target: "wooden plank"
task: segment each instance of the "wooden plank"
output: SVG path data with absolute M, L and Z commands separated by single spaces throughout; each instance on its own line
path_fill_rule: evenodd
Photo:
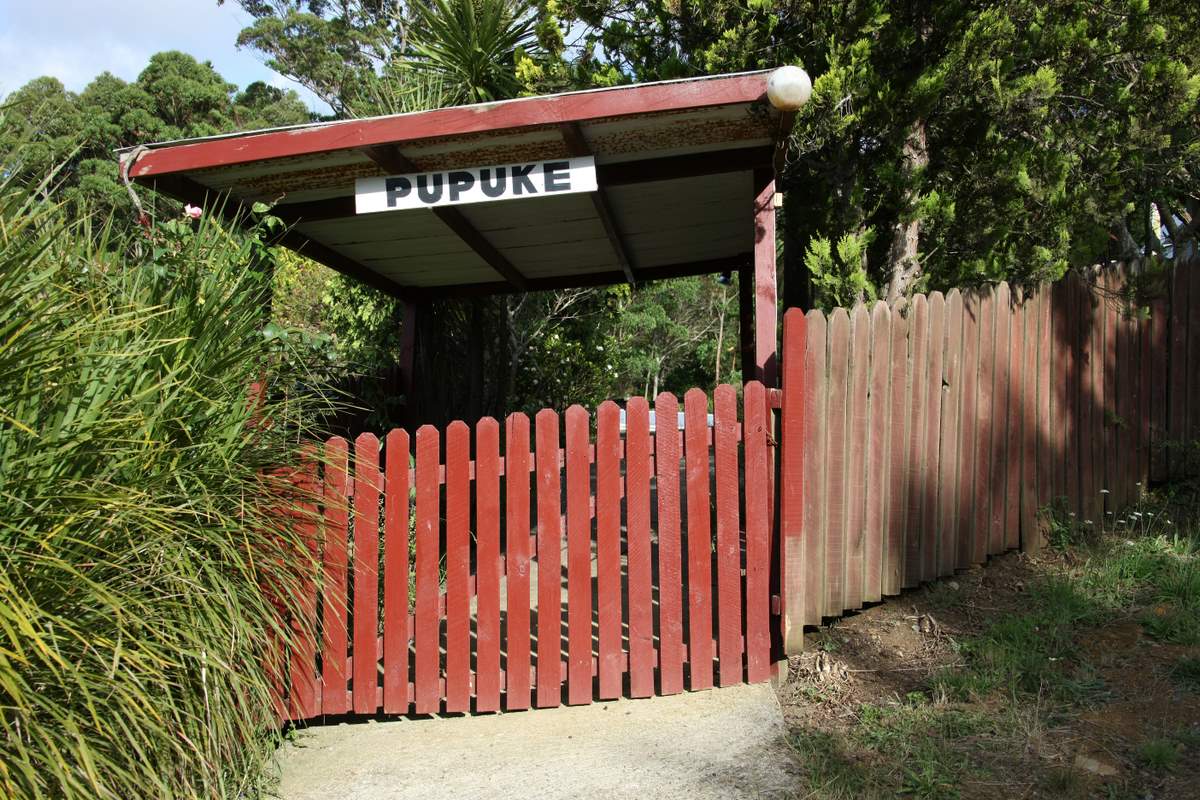
M 318 543 L 316 499 L 318 490 L 315 453 L 307 446 L 301 456 L 301 466 L 292 475 L 297 501 L 293 517 L 296 533 L 305 548 L 302 576 L 297 585 L 300 595 L 296 603 L 296 612 L 300 619 L 292 621 L 297 633 L 291 661 L 291 715 L 293 719 L 309 719 L 319 715 L 321 694 L 318 688 L 316 668 L 317 587 L 315 577 L 315 566 L 318 562 Z
M 410 440 L 407 431 L 397 429 L 387 433 L 385 465 L 384 592 L 383 656 L 384 660 L 383 693 L 384 712 L 388 714 L 403 714 L 408 712 L 409 599 Z
M 891 330 L 891 313 L 886 303 L 880 300 L 872 307 L 870 324 L 871 328 L 866 490 L 863 600 L 870 602 L 879 601 L 882 597 L 883 562 L 886 539 L 885 521 L 888 481 L 887 465 L 889 437 L 886 423 L 890 414 Z
M 963 300 L 959 290 L 951 290 L 945 298 L 945 330 L 941 382 L 941 426 L 937 479 L 938 490 L 937 503 L 938 533 L 936 545 L 936 574 L 941 575 L 954 574 L 957 558 L 959 452 L 961 448 L 960 428 L 962 389 L 963 316 Z
M 621 695 L 623 666 L 622 645 L 621 514 L 621 450 L 620 409 L 611 401 L 604 401 L 597 410 L 596 467 L 596 521 L 599 699 L 614 699 Z M 643 459 L 637 478 L 645 484 L 637 490 L 636 506 L 631 485 L 628 510 L 629 522 L 628 556 L 629 564 L 630 654 L 631 690 L 635 668 L 638 674 L 638 696 L 648 696 L 653 687 L 651 600 L 650 589 L 649 494 L 647 442 L 642 441 L 639 456 Z
M 962 392 L 960 418 L 960 436 L 958 490 L 958 516 L 956 566 L 961 569 L 971 565 L 974 548 L 974 510 L 975 506 L 974 487 L 977 460 L 978 430 L 979 335 L 982 309 L 981 293 L 973 292 L 964 296 L 962 375 Z
M 747 682 L 754 683 L 765 681 L 771 676 L 770 581 L 769 479 L 771 466 L 767 442 L 769 421 L 764 387 L 759 382 L 749 382 L 744 388 L 744 428 L 746 492 L 746 632 Z
M 933 292 L 928 297 L 929 332 L 927 347 L 929 353 L 926 383 L 923 455 L 925 459 L 921 483 L 922 488 L 921 560 L 920 570 L 923 580 L 931 580 L 939 576 L 938 563 L 939 510 L 938 501 L 943 385 L 943 367 L 946 347 L 945 336 L 946 323 L 945 299 L 941 292 Z
M 1156 388 L 1155 362 L 1158 356 L 1154 351 L 1153 304 L 1149 304 L 1133 309 L 1135 315 L 1132 321 L 1134 348 L 1137 354 L 1138 372 L 1135 413 L 1137 421 L 1138 450 L 1137 491 L 1135 499 L 1139 499 L 1142 493 L 1148 490 L 1152 472 L 1153 452 L 1152 448 L 1154 425 L 1154 395 Z
M 566 440 L 568 583 L 568 703 L 585 704 L 592 701 L 592 651 L 591 532 L 590 507 L 591 496 L 589 454 L 589 414 L 581 405 L 571 405 L 565 413 Z
M 1048 444 L 1040 411 L 1040 382 L 1039 339 L 1043 289 L 1037 288 L 1024 293 L 1014 319 L 1014 327 L 1020 327 L 1019 358 L 1021 369 L 1016 395 L 1017 403 L 1016 413 L 1020 430 L 1018 483 L 1019 487 L 1019 506 L 1017 532 L 1017 545 L 1028 551 L 1036 549 L 1038 544 L 1037 514 L 1042 501 L 1044 475 L 1039 457 L 1039 444 Z
M 981 563 L 985 561 L 988 551 L 990 524 L 992 426 L 993 386 L 996 346 L 995 296 L 993 291 L 987 291 L 982 297 L 980 306 L 979 373 L 976 397 L 976 461 L 972 508 L 975 513 L 973 529 L 972 562 Z
M 507 416 L 505 428 L 505 535 L 507 614 L 505 629 L 506 670 L 505 679 L 505 709 L 518 710 L 529 708 L 531 699 L 530 675 L 531 671 L 530 588 L 531 573 L 530 560 L 530 505 L 531 491 L 530 422 L 525 414 L 515 413 Z
M 1100 524 L 1104 511 L 1101 490 L 1104 478 L 1104 434 L 1105 420 L 1103 375 L 1104 359 L 1104 310 L 1095 286 L 1090 282 L 1087 286 L 1087 299 L 1090 325 L 1087 361 L 1089 381 L 1085 406 L 1085 416 L 1089 421 L 1085 443 L 1089 447 L 1083 469 L 1085 477 L 1084 498 L 1086 513 L 1085 523 Z
M 845 309 L 839 308 L 834 311 L 829 320 L 830 354 L 828 416 L 826 507 L 827 532 L 825 554 L 826 585 L 825 616 L 839 616 L 846 607 L 845 584 L 846 556 L 845 542 L 846 530 L 846 501 L 849 382 L 848 362 L 849 358 L 850 318 Z
M 1117 288 L 1113 269 L 1107 268 L 1101 270 L 1098 277 L 1099 287 L 1098 299 L 1102 313 L 1101 348 L 1098 366 L 1101 371 L 1103 392 L 1102 411 L 1102 457 L 1099 463 L 1104 473 L 1098 480 L 1101 495 L 1098 499 L 1100 510 L 1100 522 L 1112 515 L 1122 503 L 1122 485 L 1117 451 L 1120 445 L 1121 405 L 1117 376 L 1118 368 L 1117 359 L 1121 356 L 1119 323 L 1116 304 L 1111 294 Z M 1132 454 L 1126 453 L 1124 459 L 1130 458 Z
M 911 401 L 909 335 L 909 320 L 898 305 L 892 308 L 890 366 L 889 433 L 887 532 L 883 570 L 883 594 L 888 595 L 898 594 L 903 584 L 904 572 L 904 543 L 907 526 L 907 510 L 909 471 L 907 452 L 909 436 Z
M 476 557 L 477 589 L 475 711 L 480 712 L 500 711 L 501 679 L 501 611 L 500 490 L 499 423 L 494 418 L 486 417 L 476 423 L 475 445 Z
M 1085 373 L 1082 327 L 1080 316 L 1083 305 L 1083 292 L 1080 278 L 1076 272 L 1070 272 L 1066 281 L 1067 315 L 1066 345 L 1064 352 L 1067 375 L 1067 394 L 1063 418 L 1066 440 L 1063 487 L 1062 496 L 1066 498 L 1067 508 L 1077 515 L 1081 512 L 1081 472 L 1080 467 L 1082 426 L 1083 422 L 1080 402 L 1084 384 L 1083 377 Z
M 1123 290 L 1125 279 L 1123 267 L 1119 265 L 1113 272 L 1111 284 L 1117 295 L 1110 300 L 1114 318 L 1115 354 L 1113 345 L 1109 345 L 1115 392 L 1115 407 L 1116 421 L 1110 455 L 1117 483 L 1116 487 L 1110 487 L 1115 497 L 1113 505 L 1114 517 L 1130 502 L 1133 495 L 1133 474 L 1137 461 L 1137 447 L 1131 434 L 1135 423 L 1132 393 L 1137 383 L 1137 368 L 1136 353 L 1131 350 L 1129 321 L 1124 308 Z
M 651 517 L 651 437 L 649 427 L 649 406 L 644 397 L 634 397 L 626 403 L 626 495 L 630 696 L 647 697 L 654 693 L 654 652 Z M 609 469 L 616 471 L 608 491 L 620 492 L 619 458 L 620 438 L 618 408 L 607 403 L 600 407 L 600 429 L 597 448 L 606 455 L 600 463 L 602 489 L 606 485 L 602 479 Z M 612 502 L 616 528 L 616 636 L 619 650 L 620 616 L 620 500 L 617 496 Z M 673 581 L 678 612 L 678 550 Z M 601 605 L 601 648 L 604 652 L 604 609 Z M 621 670 L 618 662 L 616 669 L 615 688 L 620 692 Z M 601 598 L 605 597 L 606 589 L 600 588 Z M 660 524 L 660 548 L 662 539 L 662 529 Z
M 1026 410 L 1024 392 L 1026 383 L 1033 383 L 1032 376 L 1027 370 L 1024 346 L 1024 309 L 1015 305 L 1019 298 L 1012 297 L 1009 316 L 1009 365 L 1007 379 L 1008 398 L 1006 408 L 1007 430 L 1008 434 L 1002 468 L 1006 468 L 1005 517 L 1003 521 L 1003 538 L 1002 549 L 1014 549 L 1020 546 L 1020 526 L 1023 440 L 1026 422 Z M 1031 425 L 1035 416 L 1030 412 Z
M 803 649 L 803 628 L 806 618 L 807 585 L 806 564 L 806 537 L 812 536 L 812 528 L 806 528 L 805 509 L 807 487 L 805 469 L 807 432 L 805 377 L 808 345 L 807 321 L 802 310 L 793 307 L 785 313 L 782 373 L 780 480 L 780 529 L 783 545 L 782 607 L 784 654 L 799 654 Z M 747 504 L 747 552 L 750 548 L 750 521 L 754 512 L 749 499 L 752 484 L 746 480 Z M 751 474 L 750 452 L 746 450 L 746 473 Z M 747 559 L 747 579 L 749 583 L 750 563 Z
M 538 531 L 537 560 L 538 564 L 537 655 L 537 690 L 535 703 L 539 707 L 553 707 L 561 704 L 561 590 L 562 572 L 561 553 L 562 541 L 561 518 L 562 506 L 559 456 L 560 436 L 558 415 L 550 409 L 543 409 L 536 414 L 536 452 Z
M 440 466 L 440 435 L 436 427 L 425 425 L 418 429 L 416 437 L 416 491 L 415 618 L 414 622 L 415 656 L 415 714 L 431 714 L 440 711 L 440 616 L 439 612 L 440 504 L 439 470 Z
M 348 647 L 347 632 L 348 526 L 348 442 L 340 436 L 328 439 L 325 447 L 324 504 L 323 597 L 322 656 L 322 709 L 326 715 L 339 715 L 349 712 L 346 666 Z
M 1039 288 L 1037 296 L 1037 373 L 1036 400 L 1038 410 L 1037 477 L 1039 507 L 1050 505 L 1054 499 L 1054 485 L 1061 480 L 1065 433 L 1060 429 L 1065 428 L 1052 413 L 1052 401 L 1055 396 L 1061 397 L 1061 386 L 1065 383 L 1060 363 L 1054 360 L 1054 354 L 1058 349 L 1059 341 L 1055 335 L 1058 320 L 1061 316 L 1053 307 L 1050 287 L 1044 286 Z M 1040 539 L 1034 539 L 1034 547 L 1040 546 Z
M 1117 461 L 1124 469 L 1123 503 L 1127 505 L 1137 500 L 1141 483 L 1145 453 L 1141 431 L 1146 418 L 1141 412 L 1141 361 L 1139 353 L 1138 320 L 1135 307 L 1124 299 L 1123 291 L 1117 318 L 1123 338 L 1123 357 L 1120 367 L 1121 374 L 1118 383 L 1124 400 L 1121 431 L 1124 442 L 1123 453 L 1118 453 Z M 1132 276 L 1126 266 L 1122 268 L 1122 283 L 1127 283 Z
M 847 608 L 861 608 L 864 600 L 864 565 L 866 486 L 866 456 L 868 432 L 869 376 L 871 332 L 870 313 L 865 304 L 857 304 L 851 313 L 850 393 L 846 498 L 846 569 L 845 604 Z
M 804 442 L 803 459 L 804 489 L 804 625 L 820 625 L 825 609 L 825 555 L 826 523 L 825 504 L 828 431 L 826 414 L 828 385 L 827 372 L 828 341 L 826 316 L 819 310 L 812 310 L 806 314 L 807 344 L 804 366 Z
M 1167 439 L 1168 421 L 1168 385 L 1170 349 L 1170 302 L 1166 287 L 1171 285 L 1171 273 L 1167 271 L 1164 290 L 1151 301 L 1148 328 L 1144 331 L 1148 336 L 1151 361 L 1149 431 L 1149 454 L 1150 462 L 1149 481 L 1162 482 L 1167 476 L 1167 457 L 1165 444 Z
M 1071 388 L 1074 375 L 1073 332 L 1071 307 L 1070 272 L 1067 276 L 1049 287 L 1050 336 L 1041 333 L 1039 337 L 1039 368 L 1044 358 L 1050 361 L 1050 369 L 1054 379 L 1052 391 L 1053 397 L 1049 427 L 1042 433 L 1049 434 L 1045 454 L 1039 449 L 1039 463 L 1048 457 L 1051 465 L 1051 502 L 1067 496 L 1072 424 Z M 1050 345 L 1048 349 L 1043 348 L 1044 341 Z
M 1140 398 L 1141 387 L 1149 382 L 1147 377 L 1144 385 L 1141 375 L 1143 369 L 1139 347 L 1139 325 L 1136 307 L 1127 298 L 1123 290 L 1118 317 L 1122 325 L 1126 358 L 1119 385 L 1124 394 L 1124 424 L 1123 428 L 1126 456 L 1119 461 L 1125 466 L 1125 488 L 1124 499 L 1127 504 L 1137 501 L 1148 461 L 1143 444 L 1142 427 L 1147 418 L 1143 412 L 1148 412 L 1148 404 L 1143 408 Z M 1132 274 L 1127 266 L 1122 266 L 1122 289 L 1132 280 Z
M 356 437 L 354 457 L 354 615 L 353 638 L 353 709 L 355 713 L 374 713 L 377 708 L 378 661 L 376 649 L 378 626 L 378 541 L 380 477 L 379 470 L 379 441 L 373 434 L 365 433 Z
M 906 531 L 904 559 L 903 587 L 913 587 L 923 580 L 921 550 L 926 489 L 926 475 L 925 430 L 928 387 L 929 339 L 929 314 L 927 297 L 917 294 L 911 300 L 910 321 L 911 391 L 910 418 L 905 453 L 907 471 L 906 490 Z
M 446 431 L 446 486 L 445 490 L 446 548 L 446 680 L 445 709 L 449 714 L 470 711 L 470 664 L 471 648 L 470 625 L 470 509 L 470 429 L 463 421 L 452 421 Z
M 694 690 L 710 688 L 713 684 L 713 639 L 711 558 L 712 552 L 710 484 L 710 464 L 707 419 L 708 401 L 704 391 L 693 389 L 687 392 L 684 399 L 687 508 L 687 569 L 689 689 Z
M 1166 438 L 1167 446 L 1167 477 L 1177 477 L 1182 474 L 1183 461 L 1178 452 L 1172 450 L 1186 436 L 1187 414 L 1188 324 L 1190 283 L 1187 269 L 1173 268 L 1171 274 L 1169 338 L 1170 352 L 1168 363 L 1167 426 Z
M 1006 537 L 1005 526 L 1008 514 L 1009 497 L 1007 484 L 1008 470 L 1008 393 L 1010 381 L 1011 309 L 1011 296 L 1006 282 L 1001 282 L 995 289 L 995 350 L 993 372 L 993 407 L 991 417 L 991 464 L 988 481 L 990 513 L 987 554 L 994 555 L 1004 551 Z
M 663 696 L 683 691 L 683 632 L 680 509 L 680 444 L 676 426 L 669 422 L 678 418 L 678 401 L 672 393 L 660 393 L 655 400 L 655 419 L 668 421 L 661 429 L 656 424 L 655 441 L 655 459 L 658 512 L 659 606 L 659 691 Z M 637 414 L 638 436 L 643 428 L 648 431 L 648 422 L 641 421 L 642 405 L 631 400 L 627 409 L 627 444 L 630 436 L 628 430 Z
M 1052 489 L 1048 486 L 1049 474 L 1042 462 L 1043 451 L 1060 462 L 1062 458 L 1062 451 L 1051 451 L 1052 440 L 1050 423 L 1042 414 L 1044 391 L 1049 384 L 1042 385 L 1043 359 L 1048 359 L 1050 354 L 1040 348 L 1040 334 L 1042 330 L 1043 308 L 1050 289 L 1037 287 L 1023 295 L 1016 320 L 1021 327 L 1021 381 L 1018 396 L 1021 431 L 1020 505 L 1019 544 L 1026 551 L 1035 551 L 1040 545 L 1040 534 L 1038 528 L 1038 510 L 1052 495 Z M 1044 407 L 1049 411 L 1049 401 Z
M 1187 316 L 1188 322 L 1187 345 L 1187 389 L 1186 406 L 1188 410 L 1184 435 L 1186 441 L 1190 443 L 1200 439 L 1200 325 L 1195 318 L 1196 305 L 1200 304 L 1200 270 L 1193 265 L 1185 266 L 1181 271 L 1188 277 L 1188 299 Z
M 716 507 L 716 550 L 717 596 L 716 601 L 719 669 L 718 682 L 720 686 L 730 686 L 742 682 L 742 605 L 741 552 L 738 440 L 739 429 L 736 391 L 729 384 L 720 384 L 714 391 L 714 444 Z M 749 554 L 747 554 L 747 571 L 750 567 Z M 769 552 L 763 554 L 769 559 Z

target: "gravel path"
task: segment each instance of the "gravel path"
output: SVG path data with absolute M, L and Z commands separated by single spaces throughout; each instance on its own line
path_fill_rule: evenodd
M 404 798 L 578 798 L 690 800 L 792 797 L 797 786 L 793 756 L 785 740 L 783 716 L 770 683 L 641 700 L 630 700 L 502 714 L 358 723 L 309 728 L 279 752 L 282 800 L 390 800 Z

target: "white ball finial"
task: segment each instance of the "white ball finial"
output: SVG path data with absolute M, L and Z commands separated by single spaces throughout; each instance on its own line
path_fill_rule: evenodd
M 767 84 L 767 95 L 770 102 L 774 107 L 782 111 L 795 111 L 802 107 L 810 98 L 812 91 L 812 83 L 807 73 L 802 68 L 795 66 L 785 66 L 777 69 L 770 75 Z

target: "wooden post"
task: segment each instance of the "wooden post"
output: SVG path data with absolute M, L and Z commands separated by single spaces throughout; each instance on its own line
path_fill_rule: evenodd
M 739 334 L 740 367 L 743 382 L 755 379 L 755 339 L 754 316 L 754 271 L 750 266 L 738 270 Z
M 404 397 L 404 424 L 408 427 L 415 427 L 418 423 L 414 399 L 415 377 L 414 373 L 416 332 L 418 321 L 418 306 L 413 301 L 406 301 L 404 305 L 399 366 L 400 372 L 400 391 Z
M 778 325 L 776 263 L 776 235 L 775 184 L 773 170 L 761 169 L 754 172 L 755 199 L 754 204 L 754 263 L 755 377 L 770 389 L 778 386 Z

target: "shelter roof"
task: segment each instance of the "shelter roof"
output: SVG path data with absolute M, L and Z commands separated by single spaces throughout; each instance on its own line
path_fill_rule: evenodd
M 752 207 L 755 169 L 770 169 L 781 120 L 764 98 L 768 71 L 607 88 L 365 119 L 330 122 L 148 145 L 123 152 L 133 179 L 191 203 L 226 195 L 227 207 L 268 201 L 291 227 L 283 243 L 313 258 L 394 294 L 413 299 L 590 285 L 729 270 L 749 263 L 753 247 Z M 356 214 L 355 187 L 359 179 L 550 161 L 569 158 L 594 159 L 596 191 L 527 195 L 518 199 Z

